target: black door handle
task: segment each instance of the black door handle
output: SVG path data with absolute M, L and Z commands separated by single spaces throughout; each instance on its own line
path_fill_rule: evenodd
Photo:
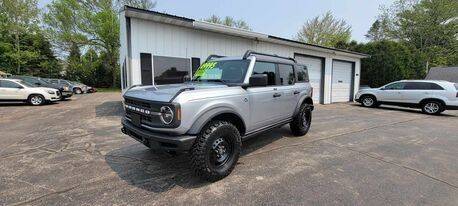
M 282 95 L 279 93 L 274 93 L 273 96 L 274 98 L 279 97 Z
M 296 95 L 300 93 L 299 91 L 294 91 L 293 94 Z

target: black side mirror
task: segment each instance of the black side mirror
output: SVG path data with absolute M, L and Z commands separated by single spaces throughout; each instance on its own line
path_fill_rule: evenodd
M 268 81 L 267 74 L 254 74 L 250 77 L 249 82 L 249 86 L 253 87 L 266 86 L 267 86 Z

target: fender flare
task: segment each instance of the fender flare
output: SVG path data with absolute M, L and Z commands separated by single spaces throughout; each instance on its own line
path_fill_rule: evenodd
M 311 97 L 307 96 L 303 96 L 298 102 L 298 104 L 297 104 L 294 112 L 293 115 L 294 116 L 298 113 L 301 106 L 304 102 L 310 100 L 312 103 L 313 106 L 313 99 Z
M 209 122 L 215 117 L 219 115 L 228 113 L 231 114 L 238 116 L 238 117 L 242 122 L 243 125 L 246 129 L 246 125 L 245 122 L 241 116 L 240 114 L 239 114 L 231 108 L 229 107 L 216 107 L 207 110 L 202 113 L 194 122 L 191 127 L 188 131 L 187 134 L 198 134 L 205 125 Z

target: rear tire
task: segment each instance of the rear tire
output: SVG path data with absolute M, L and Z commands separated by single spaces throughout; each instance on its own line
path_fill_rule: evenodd
M 421 107 L 423 113 L 431 115 L 437 115 L 445 111 L 445 107 L 444 106 L 441 102 L 432 100 L 428 100 L 423 103 Z
M 290 128 L 294 136 L 302 136 L 306 134 L 310 128 L 311 124 L 312 114 L 308 104 L 302 104 L 300 108 L 298 114 L 294 117 L 292 122 L 290 124 Z
M 241 149 L 241 137 L 239 132 L 233 124 L 225 121 L 211 121 L 204 127 L 198 136 L 190 152 L 191 154 L 191 165 L 196 175 L 205 180 L 212 182 L 222 179 L 230 174 L 234 168 L 239 158 Z
M 375 97 L 371 95 L 363 95 L 361 98 L 361 105 L 365 107 L 371 107 L 371 108 L 379 106 L 378 105 L 378 103 Z
M 43 105 L 46 101 L 44 97 L 44 96 L 37 94 L 33 94 L 31 95 L 30 95 L 28 99 L 28 103 L 33 106 L 38 106 Z

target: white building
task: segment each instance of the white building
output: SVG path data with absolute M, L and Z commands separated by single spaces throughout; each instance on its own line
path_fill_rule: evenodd
M 314 89 L 314 102 L 325 104 L 336 102 L 345 102 L 352 101 L 354 95 L 359 88 L 360 76 L 360 59 L 368 55 L 343 50 L 307 44 L 291 40 L 254 32 L 205 22 L 183 17 L 129 7 L 125 7 L 120 14 L 120 39 L 121 47 L 120 51 L 121 81 L 123 89 L 136 84 L 163 84 L 183 81 L 184 74 L 190 76 L 208 56 L 212 54 L 224 56 L 241 56 L 248 50 L 288 57 L 294 57 L 299 63 L 307 66 L 311 82 Z

